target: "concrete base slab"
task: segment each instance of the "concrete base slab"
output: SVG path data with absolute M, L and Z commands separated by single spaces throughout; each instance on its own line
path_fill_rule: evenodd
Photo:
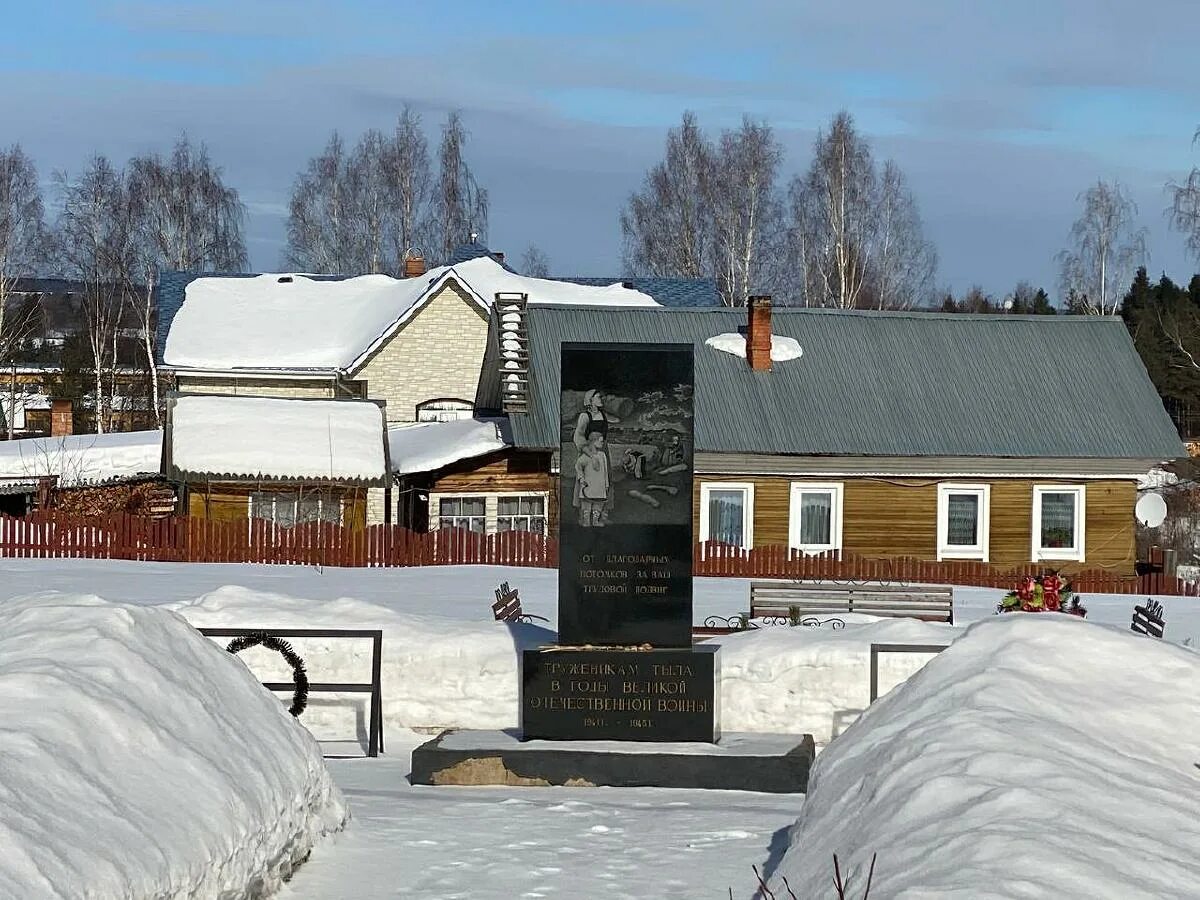
M 815 750 L 812 735 L 729 733 L 716 742 L 651 743 L 615 741 L 522 741 L 516 731 L 449 730 L 413 750 L 410 783 L 427 785 L 594 786 L 634 787 L 639 786 L 791 793 L 805 793 Z

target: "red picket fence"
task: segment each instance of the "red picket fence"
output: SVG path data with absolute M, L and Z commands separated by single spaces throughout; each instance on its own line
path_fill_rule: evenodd
M 557 539 L 518 531 L 486 535 L 458 529 L 419 533 L 397 526 L 379 525 L 357 528 L 322 522 L 281 528 L 266 520 L 220 522 L 180 516 L 152 519 L 123 514 L 84 519 L 49 510 L 18 519 L 0 515 L 0 557 L 123 559 L 131 560 L 331 566 L 388 567 L 479 564 L 554 568 L 559 564 Z M 1034 564 L 1005 568 L 970 561 L 933 562 L 911 558 L 880 559 L 833 553 L 810 555 L 779 545 L 749 549 L 713 542 L 696 544 L 693 563 L 695 575 L 861 582 L 940 583 L 1010 589 L 1021 576 L 1042 574 L 1050 566 Z M 1136 577 L 1103 570 L 1087 570 L 1070 576 L 1078 593 L 1162 594 L 1198 595 L 1200 586 L 1157 572 Z
M 910 557 L 892 558 L 868 558 L 849 553 L 828 552 L 824 554 L 808 555 L 788 547 L 776 545 L 747 549 L 717 542 L 705 542 L 694 546 L 693 571 L 695 575 L 724 576 L 748 578 L 900 583 L 948 584 L 1010 589 L 1023 577 L 1040 575 L 1052 569 L 1051 564 L 1029 564 L 1008 568 L 968 560 L 928 561 Z M 1081 593 L 1200 595 L 1200 585 L 1158 572 L 1138 576 L 1097 569 L 1090 569 L 1068 575 L 1074 590 Z
M 124 514 L 82 519 L 51 511 L 22 518 L 0 517 L 0 556 L 34 558 L 76 558 L 346 566 L 502 565 L 556 567 L 559 559 L 555 539 L 525 532 L 509 532 L 487 535 L 461 530 L 450 530 L 421 534 L 398 526 L 380 525 L 357 528 L 324 522 L 307 523 L 284 529 L 262 519 L 224 522 L 182 517 L 150 519 Z

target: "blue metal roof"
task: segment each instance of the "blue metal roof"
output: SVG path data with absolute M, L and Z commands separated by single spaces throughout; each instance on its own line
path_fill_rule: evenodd
M 650 296 L 662 306 L 672 308 L 695 308 L 718 307 L 723 305 L 714 279 L 701 279 L 662 277 L 555 277 L 554 280 L 589 286 L 607 286 L 618 282 L 627 284 L 637 290 Z

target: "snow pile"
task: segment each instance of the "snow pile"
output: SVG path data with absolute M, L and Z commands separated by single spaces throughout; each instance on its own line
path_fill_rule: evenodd
M 171 414 L 171 463 L 182 473 L 296 479 L 378 481 L 387 477 L 383 409 L 369 401 L 288 399 L 234 396 L 182 396 L 174 399 Z
M 97 597 L 46 593 L 0 604 L 0 847 L 0 897 L 116 897 L 235 898 L 262 897 L 274 892 L 324 834 L 342 828 L 348 814 L 341 795 L 330 779 L 315 741 L 241 664 L 166 610 L 106 603 Z
M 722 333 L 706 339 L 705 344 L 713 349 L 746 359 L 747 355 L 745 335 L 740 333 Z M 802 348 L 796 339 L 772 333 L 771 352 L 771 361 L 776 362 L 788 361 L 802 357 Z
M 392 473 L 403 474 L 434 471 L 455 462 L 478 457 L 511 446 L 511 441 L 504 433 L 507 427 L 507 419 L 465 419 L 456 421 L 407 425 L 391 428 L 388 433 Z
M 909 619 L 870 619 L 864 616 L 865 624 L 847 624 L 845 628 L 770 626 L 733 634 L 721 639 L 721 714 L 723 731 L 811 733 L 818 744 L 826 744 L 847 728 L 869 705 L 869 664 L 871 643 L 946 645 L 963 633 L 961 628 Z M 879 655 L 879 688 L 882 695 L 928 662 L 932 654 L 886 653 Z
M 879 853 L 871 895 L 888 898 L 960 897 L 965 898 L 1060 897 L 1125 899 L 1189 896 L 1200 880 L 1200 823 L 1195 815 L 1200 806 L 1200 655 L 1186 648 L 1063 616 L 1013 614 L 977 624 L 901 688 L 881 700 L 817 758 L 803 809 L 771 887 L 783 897 L 782 874 L 798 897 L 827 897 L 835 851 L 849 872 L 853 897 L 862 890 L 872 853 Z
M 516 725 L 519 681 L 518 653 L 554 641 L 554 633 L 535 626 L 487 621 L 465 622 L 434 615 L 405 614 L 351 598 L 314 601 L 229 586 L 172 607 L 196 626 L 382 629 L 382 673 L 385 728 L 502 728 Z M 297 638 L 291 642 L 308 666 L 310 681 L 370 682 L 371 642 L 367 640 Z M 363 694 L 327 695 L 314 695 L 301 719 L 319 738 L 333 740 L 365 735 L 367 702 Z M 290 672 L 278 656 L 262 650 L 242 653 L 260 680 L 290 680 Z M 480 591 L 480 614 L 490 614 L 491 595 Z
M 160 468 L 162 431 L 142 431 L 124 433 L 79 435 L 17 440 L 0 443 L 0 477 L 33 478 L 44 476 L 58 476 L 60 486 L 67 487 L 108 482 L 159 473 Z
M 210 369 L 259 368 L 351 370 L 377 341 L 406 320 L 452 276 L 462 284 L 486 310 L 499 292 L 526 293 L 532 303 L 561 303 L 596 306 L 658 306 L 652 297 L 617 283 L 603 288 L 515 275 L 491 258 L 480 257 L 453 266 L 434 268 L 421 277 L 399 279 L 377 274 L 337 280 L 320 280 L 298 274 L 265 274 L 249 278 L 207 277 L 194 280 L 186 288 L 184 302 L 171 323 L 164 350 L 164 362 L 172 367 Z

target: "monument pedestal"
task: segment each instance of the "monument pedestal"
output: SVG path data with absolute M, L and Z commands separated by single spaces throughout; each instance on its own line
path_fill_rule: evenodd
M 699 789 L 740 790 L 779 793 L 802 793 L 807 790 L 808 774 L 815 754 L 812 735 L 727 733 L 716 743 L 689 742 L 561 741 L 523 740 L 513 731 L 450 730 L 413 750 L 410 783 L 426 785 L 460 785 L 661 787 Z
M 719 739 L 719 647 L 638 649 L 597 647 L 579 648 L 552 647 L 523 651 L 520 705 L 522 735 L 525 740 L 682 741 L 714 742 Z

